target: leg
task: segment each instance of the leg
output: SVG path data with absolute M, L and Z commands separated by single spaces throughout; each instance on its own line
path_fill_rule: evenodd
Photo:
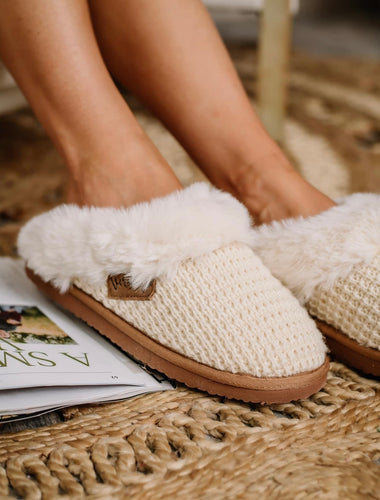
M 155 2 L 148 0 L 90 0 L 90 8 L 97 37 L 106 62 L 111 71 L 118 79 L 135 93 L 156 113 L 181 142 L 215 185 L 232 193 L 245 203 L 254 217 L 261 222 L 288 216 L 313 214 L 330 207 L 334 203 L 311 186 L 298 175 L 278 147 L 265 131 L 253 110 L 219 36 L 202 3 L 197 0 L 186 1 L 162 0 Z
M 47 0 L 11 0 L 0 0 L 0 55 L 12 73 L 66 162 L 70 173 L 69 188 L 69 201 L 92 205 L 127 205 L 162 195 L 181 187 L 170 168 L 140 127 L 117 90 L 103 62 L 92 27 L 87 2 L 83 0 L 69 0 L 54 2 Z

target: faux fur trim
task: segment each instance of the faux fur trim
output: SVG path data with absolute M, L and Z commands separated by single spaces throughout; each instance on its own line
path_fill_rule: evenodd
M 123 273 L 129 277 L 134 287 L 146 287 L 152 279 L 173 276 L 180 262 L 189 258 L 193 259 L 234 242 L 251 244 L 250 217 L 245 207 L 231 196 L 204 183 L 197 183 L 183 190 L 175 192 L 165 197 L 142 203 L 123 209 L 86 207 L 80 208 L 75 205 L 62 205 L 29 221 L 21 230 L 18 240 L 18 251 L 28 266 L 45 281 L 50 281 L 62 291 L 67 290 L 74 279 L 78 278 L 95 285 L 102 284 L 108 275 Z
M 325 289 L 330 289 L 338 278 L 347 276 L 358 263 L 369 263 L 380 251 L 380 196 L 375 194 L 354 194 L 337 201 L 338 205 L 313 217 L 290 219 L 265 225 L 253 230 L 254 239 L 253 248 L 273 274 L 285 284 L 297 297 L 301 303 L 308 302 L 315 288 L 320 286 Z

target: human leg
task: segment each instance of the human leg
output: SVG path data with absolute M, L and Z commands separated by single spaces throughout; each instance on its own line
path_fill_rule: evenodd
M 79 204 L 120 206 L 127 205 L 166 194 L 181 187 L 170 168 L 138 124 L 116 88 L 101 57 L 92 28 L 87 2 L 83 0 L 66 0 L 62 2 L 51 2 L 47 0 L 15 0 L 8 2 L 1 0 L 2 14 L 0 18 L 0 55 L 22 89 L 41 122 L 63 157 L 69 171 L 69 200 Z
M 215 185 L 232 193 L 245 203 L 254 217 L 261 222 L 297 215 L 310 215 L 328 208 L 333 205 L 332 201 L 310 185 L 295 171 L 277 145 L 265 131 L 251 106 L 227 53 L 205 8 L 200 1 L 189 1 L 161 0 L 155 3 L 148 0 L 111 0 L 106 3 L 101 0 L 90 0 L 89 4 L 97 38 L 107 65 L 113 74 L 152 109 L 176 136 Z

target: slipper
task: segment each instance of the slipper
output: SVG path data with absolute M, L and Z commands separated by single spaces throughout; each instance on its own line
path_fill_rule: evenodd
M 250 248 L 251 238 L 250 218 L 245 208 L 231 196 L 202 182 L 164 197 L 123 209 L 78 207 L 74 205 L 63 205 L 32 219 L 21 230 L 18 241 L 19 253 L 25 260 L 29 276 L 43 292 L 106 336 L 137 360 L 179 382 L 210 393 L 251 402 L 285 402 L 305 397 L 319 390 L 325 381 L 328 369 L 327 349 L 319 330 L 292 294 L 275 279 Z
M 261 258 L 264 263 L 283 284 L 288 287 L 316 320 L 333 354 L 347 364 L 368 374 L 380 376 L 380 196 L 375 194 L 362 194 L 358 193 L 339 200 L 337 205 L 315 216 L 277 221 L 253 230 L 254 238 L 253 249 Z

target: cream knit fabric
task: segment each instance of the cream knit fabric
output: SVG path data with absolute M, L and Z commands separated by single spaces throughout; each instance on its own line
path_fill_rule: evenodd
M 229 372 L 250 374 L 259 377 L 281 377 L 315 369 L 322 365 L 325 359 L 326 349 L 321 336 L 314 323 L 292 294 L 276 280 L 247 245 L 235 243 L 194 259 L 189 259 L 181 263 L 174 278 L 170 280 L 161 278 L 157 280 L 156 292 L 150 301 L 126 301 L 107 298 L 107 287 L 87 284 L 82 280 L 74 280 L 74 284 L 89 294 L 119 316 L 158 342 L 192 359 L 209 366 Z
M 302 304 L 306 304 L 311 314 L 334 327 L 362 345 L 380 349 L 380 196 L 372 193 L 357 193 L 337 201 L 338 205 L 312 217 L 289 219 L 261 226 L 253 229 L 253 250 L 274 275 L 286 286 L 290 289 Z
M 310 314 L 331 325 L 362 345 L 369 347 L 380 349 L 380 253 L 370 265 L 362 264 L 357 265 L 347 278 L 339 278 L 331 289 L 325 290 L 320 287 L 316 289 L 307 305 Z

